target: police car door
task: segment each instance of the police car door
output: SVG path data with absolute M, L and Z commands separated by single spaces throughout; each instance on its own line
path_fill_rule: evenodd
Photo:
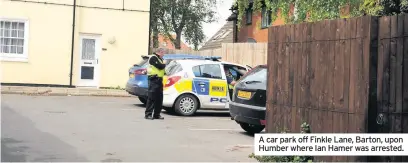
M 226 98 L 227 92 L 227 83 L 223 74 L 222 69 L 220 64 L 204 64 L 193 67 L 193 70 L 195 77 L 193 80 L 193 91 L 199 96 L 201 103 L 202 108 L 225 108 L 226 104 L 229 100 Z

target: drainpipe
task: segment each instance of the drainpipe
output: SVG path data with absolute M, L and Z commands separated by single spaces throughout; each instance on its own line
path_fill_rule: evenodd
M 151 27 L 152 13 L 151 14 L 152 8 L 152 1 L 154 0 L 150 0 L 150 4 L 149 17 L 149 22 L 148 29 L 149 27 L 148 38 L 148 42 L 149 40 L 148 45 L 148 55 L 151 54 L 150 48 L 151 44 Z
M 73 73 L 73 64 L 74 52 L 75 34 L 75 30 L 76 14 L 76 0 L 74 0 L 73 11 L 73 17 L 72 34 L 71 50 L 71 54 L 70 71 L 70 82 L 69 86 L 72 87 L 73 87 L 72 83 Z
M 233 29 L 234 33 L 233 32 L 234 35 L 234 43 L 237 43 L 238 41 L 238 27 L 237 20 L 235 20 L 233 21 L 234 25 L 233 28 L 234 26 L 234 31 Z

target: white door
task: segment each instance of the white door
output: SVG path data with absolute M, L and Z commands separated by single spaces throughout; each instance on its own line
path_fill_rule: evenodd
M 98 35 L 82 35 L 81 33 L 80 37 L 79 64 L 79 81 L 77 85 L 77 86 L 88 87 L 98 87 L 99 85 L 99 75 L 100 71 L 99 58 L 101 50 L 100 41 L 100 36 Z

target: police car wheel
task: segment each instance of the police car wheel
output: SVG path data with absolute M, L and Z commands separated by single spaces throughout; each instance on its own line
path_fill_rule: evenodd
M 164 110 L 169 113 L 174 113 L 174 108 L 170 107 L 163 107 Z
M 193 96 L 188 94 L 184 94 L 179 97 L 175 104 L 175 109 L 176 113 L 177 113 L 184 116 L 190 116 L 194 114 L 198 108 L 198 100 Z
M 148 100 L 144 97 L 140 97 L 139 95 L 138 99 L 139 97 L 139 101 L 145 105 L 147 101 Z
M 259 133 L 263 131 L 265 127 L 266 126 L 257 125 L 253 125 L 246 123 L 241 123 L 243 122 L 239 123 L 242 129 L 244 129 L 247 133 L 252 134 Z

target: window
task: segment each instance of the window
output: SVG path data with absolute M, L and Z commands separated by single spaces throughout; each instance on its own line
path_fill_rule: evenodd
M 234 65 L 226 65 L 225 64 L 224 69 L 229 71 L 234 78 L 234 79 L 239 80 L 245 73 L 246 75 L 247 69 L 244 67 Z
M 28 51 L 27 53 L 28 47 L 27 43 L 28 41 L 28 21 L 24 20 L 1 19 L 0 20 L 0 50 L 1 58 L 2 60 L 17 61 L 27 61 L 28 57 Z
M 250 9 L 249 8 L 246 12 L 246 23 L 247 25 L 252 24 L 252 10 Z
M 172 62 L 171 62 L 167 65 L 165 69 L 166 75 L 169 75 L 170 76 L 181 71 L 182 71 L 182 67 L 181 66 L 178 62 L 174 61 Z
M 255 39 L 251 38 L 248 38 L 247 41 L 249 43 L 257 43 Z
M 266 28 L 270 26 L 271 22 L 271 18 L 270 14 L 271 15 L 270 11 L 267 10 L 265 6 L 263 7 L 262 8 L 262 19 L 261 26 L 262 28 Z
M 224 39 L 226 36 L 232 32 L 232 30 L 228 29 L 230 30 L 223 30 L 213 37 L 212 41 L 216 41 L 220 39 Z
M 194 66 L 192 69 L 195 76 L 196 77 L 210 78 L 217 79 L 222 79 L 222 75 L 220 66 L 217 64 L 208 64 L 204 65 Z
M 248 73 L 244 79 L 243 78 L 242 82 L 253 81 L 257 81 L 261 82 L 266 83 L 267 79 L 267 69 L 265 68 L 257 68 Z

